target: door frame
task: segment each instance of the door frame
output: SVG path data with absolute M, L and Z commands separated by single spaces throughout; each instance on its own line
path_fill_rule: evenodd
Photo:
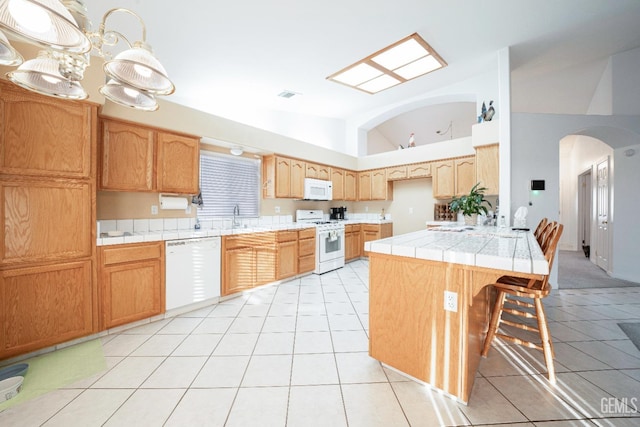
M 578 251 L 585 249 L 582 245 L 591 246 L 592 240 L 592 229 L 595 223 L 595 219 L 596 213 L 593 201 L 593 167 L 589 167 L 578 175 L 577 181 L 578 185 L 578 200 L 577 223 L 578 223 L 577 244 Z

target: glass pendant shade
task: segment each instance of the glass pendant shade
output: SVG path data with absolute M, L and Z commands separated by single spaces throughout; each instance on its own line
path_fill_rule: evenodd
M 4 33 L 0 30 L 0 65 L 13 66 L 20 65 L 23 61 L 23 57 L 12 47 Z
M 59 0 L 0 0 L 0 27 L 17 36 L 46 48 L 68 51 L 74 53 L 85 53 L 91 49 L 91 43 L 85 34 L 81 31 L 70 13 Z
M 155 95 L 168 95 L 174 92 L 175 88 L 173 84 L 169 79 L 165 69 L 155 57 L 147 46 L 140 42 L 136 42 L 133 47 L 120 53 L 113 59 L 104 63 L 104 68 L 105 74 L 114 79 L 127 85 L 137 88 Z
M 89 97 L 79 82 L 66 79 L 59 73 L 59 62 L 48 56 L 48 52 L 41 52 L 37 58 L 27 61 L 15 70 L 7 73 L 7 78 L 14 83 L 29 90 L 45 95 L 59 98 L 79 100 Z
M 109 100 L 120 105 L 127 107 L 145 111 L 154 111 L 158 109 L 157 101 L 153 95 L 128 86 L 112 79 L 105 85 L 100 88 L 100 93 Z

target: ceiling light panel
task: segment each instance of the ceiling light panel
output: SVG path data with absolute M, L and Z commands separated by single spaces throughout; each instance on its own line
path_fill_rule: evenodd
M 436 70 L 447 65 L 445 61 L 416 33 L 415 33 L 359 61 L 328 77 L 327 79 L 373 94 Z

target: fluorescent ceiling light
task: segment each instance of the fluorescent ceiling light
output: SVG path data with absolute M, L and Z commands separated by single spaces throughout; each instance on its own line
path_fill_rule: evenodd
M 446 66 L 446 62 L 416 33 L 415 33 L 359 61 L 326 78 L 328 79 L 373 94 L 396 85 L 402 83 Z

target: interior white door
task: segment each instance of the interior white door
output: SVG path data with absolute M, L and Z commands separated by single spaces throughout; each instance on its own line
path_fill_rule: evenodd
M 593 220 L 592 189 L 592 171 L 590 169 L 578 176 L 578 250 L 582 249 L 584 252 L 586 257 L 590 257 L 591 231 Z
M 597 165 L 597 184 L 596 202 L 597 213 L 596 260 L 596 264 L 607 272 L 610 252 L 609 237 L 609 157 L 601 161 Z

